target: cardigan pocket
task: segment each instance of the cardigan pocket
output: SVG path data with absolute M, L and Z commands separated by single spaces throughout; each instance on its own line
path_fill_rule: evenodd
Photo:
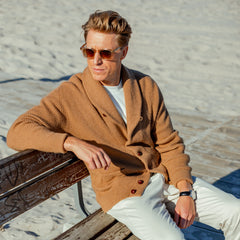
M 92 186 L 95 192 L 101 191 L 100 192 L 108 191 L 112 188 L 112 184 L 116 178 L 120 178 L 123 175 L 118 168 L 118 170 L 109 172 L 109 168 L 108 170 L 98 169 L 91 171 L 91 176 Z

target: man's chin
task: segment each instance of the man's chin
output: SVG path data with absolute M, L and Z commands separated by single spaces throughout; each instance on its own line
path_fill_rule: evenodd
M 104 77 L 104 75 L 96 74 L 92 74 L 93 79 L 96 81 L 102 82 L 103 81 L 107 78 Z

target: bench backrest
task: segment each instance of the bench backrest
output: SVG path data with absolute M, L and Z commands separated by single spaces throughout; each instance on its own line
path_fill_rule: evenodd
M 69 152 L 65 154 L 47 153 L 34 150 L 28 150 L 13 155 L 1 160 L 0 161 L 0 226 L 24 212 L 39 204 L 47 199 L 69 187 L 89 175 L 89 173 L 83 162 L 75 157 L 75 155 Z

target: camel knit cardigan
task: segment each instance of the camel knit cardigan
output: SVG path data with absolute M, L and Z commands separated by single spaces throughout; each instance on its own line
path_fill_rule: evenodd
M 173 128 L 160 91 L 156 83 L 148 76 L 136 71 L 128 69 L 122 65 L 121 74 L 126 105 L 127 119 L 127 126 L 124 122 L 101 83 L 93 79 L 88 68 L 82 73 L 75 74 L 68 81 L 64 82 L 47 96 L 42 99 L 40 105 L 34 107 L 19 117 L 10 128 L 7 138 L 7 145 L 15 150 L 36 149 L 41 151 L 65 153 L 63 144 L 67 136 L 71 135 L 103 148 L 110 157 L 112 162 L 108 170 L 100 169 L 90 170 L 92 184 L 97 200 L 104 211 L 108 211 L 114 205 L 121 200 L 128 197 L 141 196 L 148 183 L 151 173 L 162 173 L 168 183 L 175 185 L 181 180 L 187 180 L 192 184 L 191 169 L 188 165 L 189 157 L 184 152 L 184 145 L 177 132 Z

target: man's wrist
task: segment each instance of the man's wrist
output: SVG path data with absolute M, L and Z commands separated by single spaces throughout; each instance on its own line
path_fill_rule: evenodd
M 182 180 L 177 183 L 177 187 L 179 190 L 179 192 L 189 191 L 192 190 L 192 185 L 189 181 L 185 180 Z
M 68 136 L 65 140 L 63 144 L 64 149 L 67 151 L 73 151 L 74 142 L 75 138 L 71 136 Z
M 196 191 L 192 190 L 188 191 L 183 191 L 179 193 L 179 197 L 185 196 L 189 196 L 190 197 L 194 200 L 198 199 L 197 198 L 197 194 Z

